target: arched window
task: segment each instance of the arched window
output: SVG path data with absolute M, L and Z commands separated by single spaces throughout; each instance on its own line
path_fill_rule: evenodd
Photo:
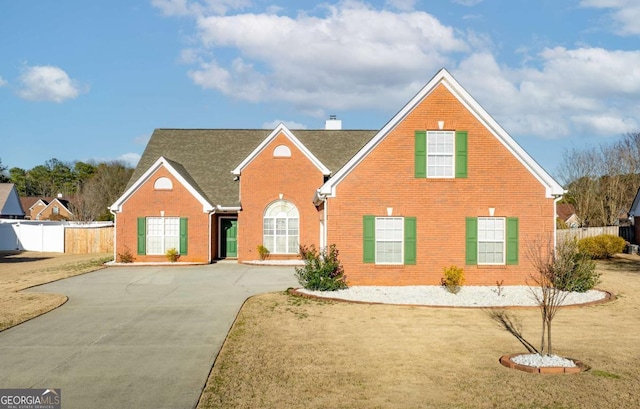
M 172 182 L 169 178 L 165 177 L 160 177 L 155 181 L 154 185 L 154 189 L 157 190 L 169 190 L 173 189 Z
M 266 209 L 264 213 L 263 224 L 263 245 L 273 254 L 297 254 L 299 251 L 299 213 L 295 205 L 285 200 L 279 200 L 270 204 Z
M 279 145 L 274 149 L 273 156 L 276 157 L 291 157 L 291 149 L 284 145 Z

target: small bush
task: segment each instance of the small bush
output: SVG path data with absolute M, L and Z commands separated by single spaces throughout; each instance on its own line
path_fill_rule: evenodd
M 180 255 L 180 254 L 178 250 L 174 248 L 171 248 L 167 250 L 165 254 L 166 258 L 171 262 L 175 262 L 179 259 Z
M 441 281 L 442 286 L 444 286 L 450 293 L 457 294 L 464 283 L 465 280 L 464 275 L 464 269 L 454 266 L 444 269 L 444 276 Z
M 554 280 L 555 287 L 563 291 L 578 292 L 585 292 L 594 288 L 600 281 L 600 274 L 596 270 L 596 265 L 589 255 L 577 252 L 572 258 L 566 273 L 562 274 L 556 274 Z
M 270 251 L 263 245 L 258 245 L 257 248 L 260 260 L 265 260 L 269 257 L 270 253 Z
M 300 246 L 300 255 L 305 264 L 304 267 L 295 267 L 295 275 L 299 282 L 305 289 L 317 291 L 332 291 L 347 288 L 346 279 L 343 268 L 338 259 L 338 251 L 335 245 L 331 245 L 328 249 L 324 249 L 319 252 L 314 245 L 309 246 Z
M 119 262 L 124 263 L 131 263 L 134 261 L 134 257 L 131 251 L 128 246 L 125 246 L 122 252 L 118 253 L 117 254 Z
M 587 255 L 593 259 L 603 259 L 612 257 L 614 254 L 622 252 L 624 250 L 626 243 L 623 238 L 613 235 L 599 235 L 597 236 L 584 238 L 578 241 L 578 248 L 579 252 Z

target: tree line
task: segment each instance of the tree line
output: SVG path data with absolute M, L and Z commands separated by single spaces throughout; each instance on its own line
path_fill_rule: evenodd
M 54 158 L 27 170 L 18 167 L 6 168 L 0 158 L 0 183 L 13 183 L 19 195 L 23 197 L 33 196 L 38 197 L 55 197 L 60 194 L 69 199 L 70 207 L 76 221 L 89 221 L 112 220 L 112 215 L 107 209 L 123 193 L 134 169 L 119 161 L 113 161 L 96 163 L 79 161 L 71 162 L 63 162 Z
M 618 225 L 620 218 L 626 218 L 627 213 L 640 186 L 640 132 L 631 132 L 610 143 L 582 149 L 574 148 L 564 152 L 562 163 L 558 170 L 558 175 L 568 191 L 562 201 L 573 204 L 583 227 Z

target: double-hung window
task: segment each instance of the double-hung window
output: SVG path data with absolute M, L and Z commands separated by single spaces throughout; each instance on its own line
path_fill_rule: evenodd
M 467 149 L 468 133 L 465 131 L 450 131 L 441 130 L 437 131 L 415 131 L 415 178 L 432 178 L 436 179 L 457 178 L 467 178 Z
M 511 217 L 471 217 L 466 219 L 466 263 L 470 265 L 474 264 L 479 265 L 510 265 L 518 264 L 519 257 L 518 242 L 518 219 Z
M 363 262 L 389 265 L 416 264 L 416 217 L 386 217 L 364 216 L 363 221 Z
M 179 249 L 179 217 L 147 217 L 147 224 L 146 247 L 148 255 L 164 255 L 168 249 Z
M 478 220 L 478 264 L 504 264 L 505 260 L 505 218 L 481 217 Z
M 403 251 L 404 223 L 403 218 L 399 217 L 378 217 L 375 219 L 376 263 L 381 264 L 402 264 L 403 260 Z
M 427 178 L 454 178 L 454 156 L 455 134 L 453 131 L 428 131 L 426 136 L 427 138 Z
M 172 217 L 140 217 L 137 224 L 138 246 L 138 254 L 143 255 L 165 255 L 167 251 L 172 248 L 178 250 L 181 255 L 187 255 L 188 234 L 187 230 L 188 218 Z

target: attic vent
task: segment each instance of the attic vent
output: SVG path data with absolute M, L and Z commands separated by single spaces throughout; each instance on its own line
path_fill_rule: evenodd
M 338 119 L 336 115 L 330 115 L 329 119 L 325 121 L 325 130 L 341 130 L 342 128 L 342 121 Z

